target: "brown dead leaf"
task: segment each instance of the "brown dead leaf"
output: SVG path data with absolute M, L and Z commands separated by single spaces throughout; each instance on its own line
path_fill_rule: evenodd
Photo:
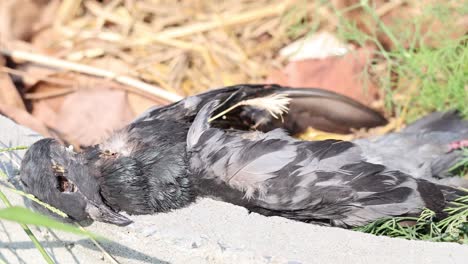
M 376 86 L 372 83 L 364 83 L 362 74 L 372 54 L 372 49 L 368 48 L 361 48 L 354 52 L 350 52 L 343 56 L 337 57 L 330 57 L 323 59 L 311 59 L 291 62 L 282 70 L 270 74 L 267 82 L 276 83 L 282 85 L 297 87 L 317 87 L 333 91 L 350 97 L 356 100 L 368 105 L 378 97 L 378 92 Z
M 56 73 L 47 77 L 63 80 L 66 84 L 53 83 L 46 81 L 40 81 L 29 90 L 26 96 L 31 99 L 33 110 L 33 115 L 53 129 L 63 139 L 74 145 L 89 145 L 97 143 L 109 135 L 112 131 L 122 127 L 132 120 L 135 116 L 129 104 L 127 97 L 127 91 L 119 85 L 111 81 L 75 73 Z
M 3 41 L 16 40 L 14 39 L 29 40 L 37 29 L 45 25 L 44 23 L 50 22 L 53 16 L 45 16 L 41 19 L 45 8 L 53 3 L 58 1 L 38 0 L 2 0 L 0 3 L 0 36 Z
M 134 116 L 128 104 L 125 91 L 102 88 L 103 89 L 80 89 L 75 92 L 64 97 L 63 102 L 59 110 L 56 113 L 46 102 L 51 99 L 42 100 L 34 104 L 33 115 L 56 130 L 62 138 L 71 143 L 77 145 L 90 145 L 95 144 L 104 139 L 113 131 L 122 127 L 132 120 Z
M 8 74 L 0 72 L 0 104 L 8 105 L 11 106 L 15 107 L 19 109 L 26 110 L 26 108 L 19 93 Z
M 114 58 L 110 56 L 105 56 L 105 57 L 94 59 L 90 62 L 90 65 L 112 71 L 118 74 L 127 75 L 135 75 L 136 73 L 131 70 L 132 67 L 121 60 Z M 131 93 L 127 93 L 128 101 L 130 107 L 132 111 L 135 115 L 139 115 L 149 108 L 156 105 L 160 105 L 164 102 L 160 100 L 154 100 L 158 98 L 149 98 L 148 96 L 144 96 L 140 94 Z
M 57 70 L 50 68 L 45 67 L 32 63 L 27 63 L 17 66 L 17 69 L 25 73 L 22 77 L 23 82 L 25 86 L 25 90 L 27 91 L 33 88 L 38 82 L 44 78 L 49 77 L 54 77 L 55 74 L 57 74 Z
M 26 98 L 33 101 L 33 105 L 38 102 L 42 99 L 46 99 L 47 105 L 55 112 L 59 112 L 62 106 L 64 100 L 64 96 L 68 93 L 61 93 L 67 91 L 71 89 L 76 90 L 84 86 L 88 82 L 92 82 L 85 76 L 73 73 L 63 73 L 44 70 L 44 72 L 40 69 L 44 67 L 36 67 L 32 65 L 26 69 L 28 73 L 34 76 L 39 76 L 55 78 L 55 79 L 62 80 L 65 84 L 53 83 L 45 81 L 39 81 L 34 85 L 27 89 Z M 64 85 L 68 82 L 68 85 Z
M 45 124 L 24 110 L 14 107 L 10 105 L 5 105 L 0 103 L 0 114 L 4 115 L 21 125 L 25 126 L 39 133 L 45 137 L 50 137 L 51 135 Z
M 137 116 L 141 114 L 149 108 L 154 106 L 157 105 L 161 105 L 161 103 L 158 103 L 153 100 L 143 96 L 136 94 L 132 93 L 128 93 L 128 102 L 135 116 Z
M 165 103 L 152 98 L 148 98 L 140 94 L 135 94 L 134 89 L 118 84 L 113 81 L 71 72 L 57 72 L 47 75 L 47 70 L 43 79 L 26 90 L 25 97 L 31 101 L 33 110 L 32 114 L 57 133 L 60 138 L 77 146 L 94 144 L 109 135 L 112 131 L 125 125 L 136 116 L 152 106 Z M 119 63 L 112 64 L 113 60 L 102 58 L 94 62 L 105 68 L 111 67 L 116 71 L 125 71 L 125 64 Z M 38 67 L 28 67 L 28 74 L 41 75 L 37 71 Z
M 17 89 L 9 75 L 7 73 L 0 71 L 0 104 L 10 106 L 26 111 L 26 108 L 20 94 L 19 93 Z M 0 55 L 0 67 L 4 66 L 5 62 L 4 58 Z

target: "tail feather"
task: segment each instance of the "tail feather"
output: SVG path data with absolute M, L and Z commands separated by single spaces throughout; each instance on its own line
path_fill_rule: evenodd
M 432 210 L 438 214 L 443 214 L 443 210 L 444 210 L 447 204 L 447 199 L 444 193 L 443 189 L 447 186 L 437 185 L 429 181 L 422 179 L 417 180 L 417 189 L 425 203 L 426 207 Z
M 446 209 L 452 206 L 454 202 L 460 198 L 468 196 L 468 192 L 465 190 L 457 188 L 430 182 L 419 178 L 418 183 L 418 190 L 425 203 L 427 208 L 430 209 L 436 213 L 438 218 L 445 218 L 447 215 Z
M 468 191 L 466 190 L 453 187 L 445 185 L 437 185 L 441 191 L 444 196 L 446 202 L 448 203 L 453 202 L 460 198 L 467 196 L 468 196 Z

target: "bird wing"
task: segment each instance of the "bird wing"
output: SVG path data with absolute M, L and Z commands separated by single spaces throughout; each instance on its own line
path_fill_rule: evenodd
M 275 85 L 237 85 L 209 91 L 204 93 L 188 97 L 180 101 L 167 106 L 150 108 L 133 122 L 156 119 L 173 120 L 180 122 L 192 122 L 196 115 L 206 103 L 215 100 L 219 100 L 224 103 L 219 112 L 239 103 L 250 99 L 270 97 L 276 95 L 283 95 L 290 98 L 289 112 L 284 115 L 282 119 L 273 118 L 267 109 L 246 105 L 238 107 L 221 118 L 214 121 L 213 126 L 220 128 L 232 128 L 244 130 L 248 130 L 253 127 L 262 131 L 270 131 L 276 128 L 282 128 L 293 134 L 301 133 L 308 127 L 312 127 L 326 131 L 335 132 L 348 132 L 352 128 L 373 127 L 386 124 L 386 120 L 377 112 L 349 98 L 330 91 L 314 88 L 292 88 Z
M 445 204 L 444 198 L 440 190 L 434 184 L 421 180 L 417 180 L 401 172 L 386 170 L 385 166 L 364 162 L 361 157 L 361 150 L 351 142 L 332 140 L 309 142 L 295 140 L 279 129 L 267 133 L 255 132 L 229 132 L 210 127 L 207 118 L 216 105 L 214 101 L 201 110 L 191 127 L 187 139 L 188 149 L 191 153 L 190 167 L 197 177 L 215 182 L 214 187 L 224 185 L 232 188 L 232 193 L 226 192 L 226 188 L 218 188 L 223 191 L 210 190 L 206 192 L 226 201 L 240 204 L 264 214 L 279 215 L 298 220 L 308 221 L 313 220 L 325 220 L 334 225 L 357 226 L 383 217 L 419 213 L 425 206 L 441 211 Z M 242 196 L 240 200 L 233 193 Z

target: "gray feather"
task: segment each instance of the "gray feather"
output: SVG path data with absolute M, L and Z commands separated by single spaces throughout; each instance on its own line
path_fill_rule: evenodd
M 444 196 L 435 184 L 413 178 L 402 172 L 388 170 L 385 166 L 363 161 L 361 149 L 353 143 L 333 140 L 310 142 L 296 140 L 281 132 L 275 131 L 263 134 L 257 132 L 245 134 L 220 130 L 209 126 L 207 120 L 216 104 L 208 104 L 200 112 L 191 127 L 188 140 L 188 149 L 191 153 L 190 168 L 198 179 L 210 179 L 218 182 L 215 188 L 224 185 L 244 194 L 241 200 L 215 190 L 204 190 L 220 199 L 245 206 L 253 211 L 257 211 L 268 215 L 278 215 L 304 221 L 328 221 L 329 224 L 343 226 L 358 226 L 386 216 L 418 214 L 425 206 L 439 212 L 445 205 Z M 200 189 L 213 187 L 200 185 Z
M 468 139 L 468 121 L 461 120 L 461 118 L 455 111 L 444 113 L 437 112 L 429 115 L 411 124 L 399 133 L 392 133 L 370 139 L 361 139 L 353 141 L 363 150 L 363 155 L 366 161 L 383 165 L 396 170 L 400 170 L 415 177 L 430 179 L 434 177 L 440 178 L 451 176 L 448 170 L 462 158 L 462 151 L 450 149 L 450 143 L 461 140 Z

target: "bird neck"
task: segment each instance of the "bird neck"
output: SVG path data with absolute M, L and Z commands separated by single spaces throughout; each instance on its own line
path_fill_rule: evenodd
M 102 197 L 108 206 L 117 211 L 124 211 L 130 214 L 148 214 L 160 212 L 165 212 L 183 207 L 194 201 L 195 197 L 191 182 L 187 175 L 187 171 L 183 156 L 174 156 L 169 159 L 159 162 L 142 162 L 141 157 L 119 157 L 113 160 L 101 160 L 99 166 L 97 167 L 98 171 Z

